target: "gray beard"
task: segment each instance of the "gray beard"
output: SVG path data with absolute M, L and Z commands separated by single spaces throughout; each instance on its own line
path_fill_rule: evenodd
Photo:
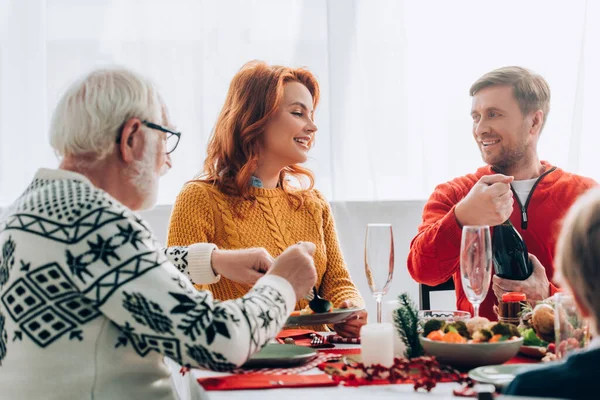
M 156 162 L 157 152 L 156 143 L 151 143 L 147 142 L 144 151 L 144 155 L 142 159 L 134 162 L 131 167 L 130 178 L 133 185 L 136 189 L 143 200 L 140 210 L 148 209 L 153 207 L 157 201 L 158 189 L 158 177 L 154 172 Z

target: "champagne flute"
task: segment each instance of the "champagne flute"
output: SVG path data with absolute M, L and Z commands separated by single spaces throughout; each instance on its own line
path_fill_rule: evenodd
M 460 271 L 462 286 L 467 298 L 472 305 L 474 310 L 474 317 L 478 317 L 480 305 L 485 298 L 488 292 L 490 284 L 492 272 L 492 252 L 489 226 L 464 226 L 462 232 L 460 260 Z
M 371 291 L 377 302 L 377 323 L 382 323 L 382 300 L 384 295 L 387 294 L 393 276 L 394 264 L 394 246 L 392 224 L 368 224 L 367 227 L 365 243 L 365 270 L 368 284 Z

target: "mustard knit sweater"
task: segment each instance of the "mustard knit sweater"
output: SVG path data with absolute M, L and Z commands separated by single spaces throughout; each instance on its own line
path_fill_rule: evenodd
M 312 190 L 300 209 L 289 202 L 283 190 L 279 188 L 271 189 L 252 187 L 250 192 L 257 198 L 255 203 L 223 194 L 210 184 L 197 182 L 187 183 L 176 199 L 169 225 L 168 246 L 184 246 L 200 242 L 215 243 L 220 249 L 238 249 L 256 247 L 264 247 L 273 257 L 277 257 L 289 246 L 301 241 L 310 241 L 316 245 L 314 259 L 318 277 L 316 285 L 320 296 L 331 301 L 336 307 L 345 300 L 352 300 L 361 305 L 365 303 L 354 285 L 344 262 L 339 244 L 332 214 L 329 204 L 317 190 Z M 250 290 L 251 286 L 240 284 L 222 277 L 217 283 L 202 287 L 211 291 L 215 299 L 226 300 L 241 297 Z M 296 309 L 303 309 L 309 303 L 302 298 L 296 305 Z M 234 206 L 239 211 L 234 213 Z

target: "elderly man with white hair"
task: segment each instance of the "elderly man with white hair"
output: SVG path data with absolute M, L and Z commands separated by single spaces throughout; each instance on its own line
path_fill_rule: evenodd
M 169 153 L 175 149 L 181 135 L 174 131 L 166 108 L 152 83 L 131 71 L 117 68 L 94 71 L 70 87 L 56 107 L 51 126 L 51 144 L 61 157 L 59 170 L 40 169 L 25 191 L 0 219 L 0 390 L 4 399 L 117 399 L 122 398 L 173 399 L 175 395 L 170 383 L 170 372 L 162 360 L 165 355 L 183 365 L 218 370 L 227 370 L 243 364 L 250 356 L 276 335 L 293 309 L 297 298 L 304 296 L 315 283 L 316 273 L 312 257 L 314 245 L 306 243 L 295 244 L 274 261 L 263 249 L 221 251 L 210 243 L 160 250 L 148 226 L 134 211 L 154 205 L 160 176 L 172 166 Z M 213 283 L 221 276 L 241 275 L 255 287 L 243 298 L 222 302 L 213 301 L 211 293 L 195 290 L 192 283 Z

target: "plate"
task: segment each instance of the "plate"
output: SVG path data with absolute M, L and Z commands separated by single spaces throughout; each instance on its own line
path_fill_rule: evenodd
M 356 307 L 354 308 L 345 308 L 343 309 L 337 308 L 328 313 L 310 314 L 294 316 L 290 316 L 286 321 L 285 326 L 311 325 L 332 324 L 341 323 L 347 319 L 355 312 L 364 310 L 364 307 Z
M 270 367 L 288 367 L 302 365 L 317 356 L 317 350 L 308 347 L 283 344 L 268 344 L 262 349 L 253 355 L 242 367 L 245 368 Z
M 547 353 L 547 348 L 542 346 L 526 346 L 524 345 L 520 347 L 519 353 L 525 356 L 537 359 L 542 359 Z
M 492 343 L 448 343 L 440 341 L 433 341 L 423 337 L 419 336 L 422 345 L 426 353 L 435 357 L 440 363 L 459 368 L 472 368 L 487 365 L 501 364 L 509 360 L 517 354 L 523 342 L 523 338 Z
M 527 364 L 509 364 L 505 365 L 498 365 L 482 366 L 469 371 L 468 376 L 475 381 L 486 384 L 492 384 L 498 388 L 501 388 L 509 384 L 515 377 L 519 373 L 538 367 L 537 365 Z

